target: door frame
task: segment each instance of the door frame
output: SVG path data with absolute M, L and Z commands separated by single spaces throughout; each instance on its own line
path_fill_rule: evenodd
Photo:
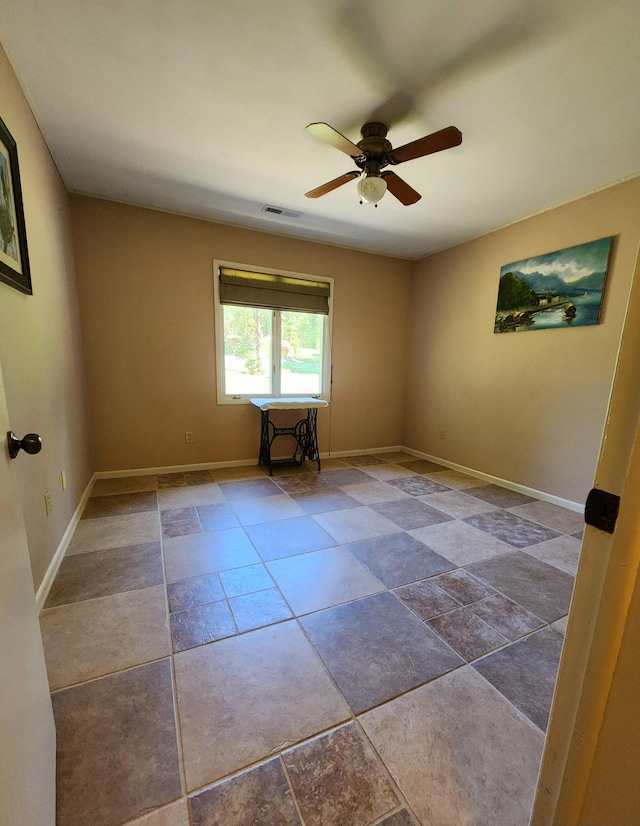
M 2 372 L 0 364 L 0 487 L 0 530 L 2 541 L 0 556 L 0 655 L 2 662 L 0 673 L 0 822 L 20 826 L 55 826 L 56 743 L 54 722 L 24 522 L 15 472 L 9 454 L 6 436 L 9 423 Z M 27 460 L 26 455 L 20 454 L 20 460 Z
M 595 476 L 594 487 L 619 495 L 622 501 L 614 535 L 586 526 L 554 697 L 530 826 L 579 826 L 586 796 L 594 793 L 592 770 L 601 732 L 611 708 L 611 691 L 631 607 L 640 595 L 634 588 L 640 569 L 640 514 L 636 505 L 640 491 L 640 376 L 638 355 L 640 351 L 640 258 L 637 258 L 622 334 Z M 620 763 L 628 760 L 629 754 L 619 754 Z

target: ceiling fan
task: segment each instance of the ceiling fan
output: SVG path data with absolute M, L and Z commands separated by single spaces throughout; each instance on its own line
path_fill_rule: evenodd
M 306 197 L 317 198 L 358 177 L 358 193 L 362 202 L 377 204 L 387 189 L 404 205 L 415 204 L 422 196 L 392 170 L 381 171 L 386 167 L 431 154 L 460 145 L 462 141 L 462 134 L 456 127 L 451 126 L 394 149 L 386 138 L 388 126 L 379 122 L 371 122 L 364 124 L 361 130 L 361 140 L 355 144 L 328 124 L 320 122 L 309 124 L 306 128 L 308 132 L 350 156 L 358 168 L 305 193 Z

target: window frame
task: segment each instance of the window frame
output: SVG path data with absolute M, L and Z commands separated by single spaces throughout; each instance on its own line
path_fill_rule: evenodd
M 224 331 L 223 310 L 224 305 L 220 303 L 220 290 L 219 273 L 220 267 L 225 267 L 273 275 L 278 275 L 312 281 L 328 283 L 330 287 L 328 315 L 323 315 L 323 342 L 321 384 L 322 392 L 313 396 L 329 401 L 331 394 L 331 361 L 334 279 L 330 277 L 275 269 L 218 259 L 213 259 L 215 346 L 217 405 L 235 405 L 250 404 L 250 400 L 259 394 L 228 394 L 225 390 Z M 280 310 L 271 310 L 274 314 L 272 321 L 272 344 L 281 339 Z M 275 380 L 280 386 L 281 358 L 272 359 L 271 377 L 273 390 Z M 300 394 L 271 393 L 258 395 L 265 398 L 297 398 Z

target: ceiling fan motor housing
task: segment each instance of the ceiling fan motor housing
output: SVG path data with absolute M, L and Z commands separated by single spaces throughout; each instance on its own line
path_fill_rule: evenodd
M 363 156 L 354 160 L 356 165 L 364 171 L 367 176 L 375 177 L 380 175 L 380 170 L 389 164 L 388 154 L 392 149 L 391 143 L 386 139 L 387 131 L 387 126 L 379 122 L 371 122 L 364 125 L 361 130 L 362 139 L 356 145 L 362 150 Z

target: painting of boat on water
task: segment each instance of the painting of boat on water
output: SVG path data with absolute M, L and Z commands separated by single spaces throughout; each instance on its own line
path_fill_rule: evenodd
M 562 327 L 574 327 L 598 324 L 600 317 L 604 288 L 608 269 L 613 237 L 609 237 L 505 265 L 501 269 L 494 329 L 495 333 L 528 331 Z

